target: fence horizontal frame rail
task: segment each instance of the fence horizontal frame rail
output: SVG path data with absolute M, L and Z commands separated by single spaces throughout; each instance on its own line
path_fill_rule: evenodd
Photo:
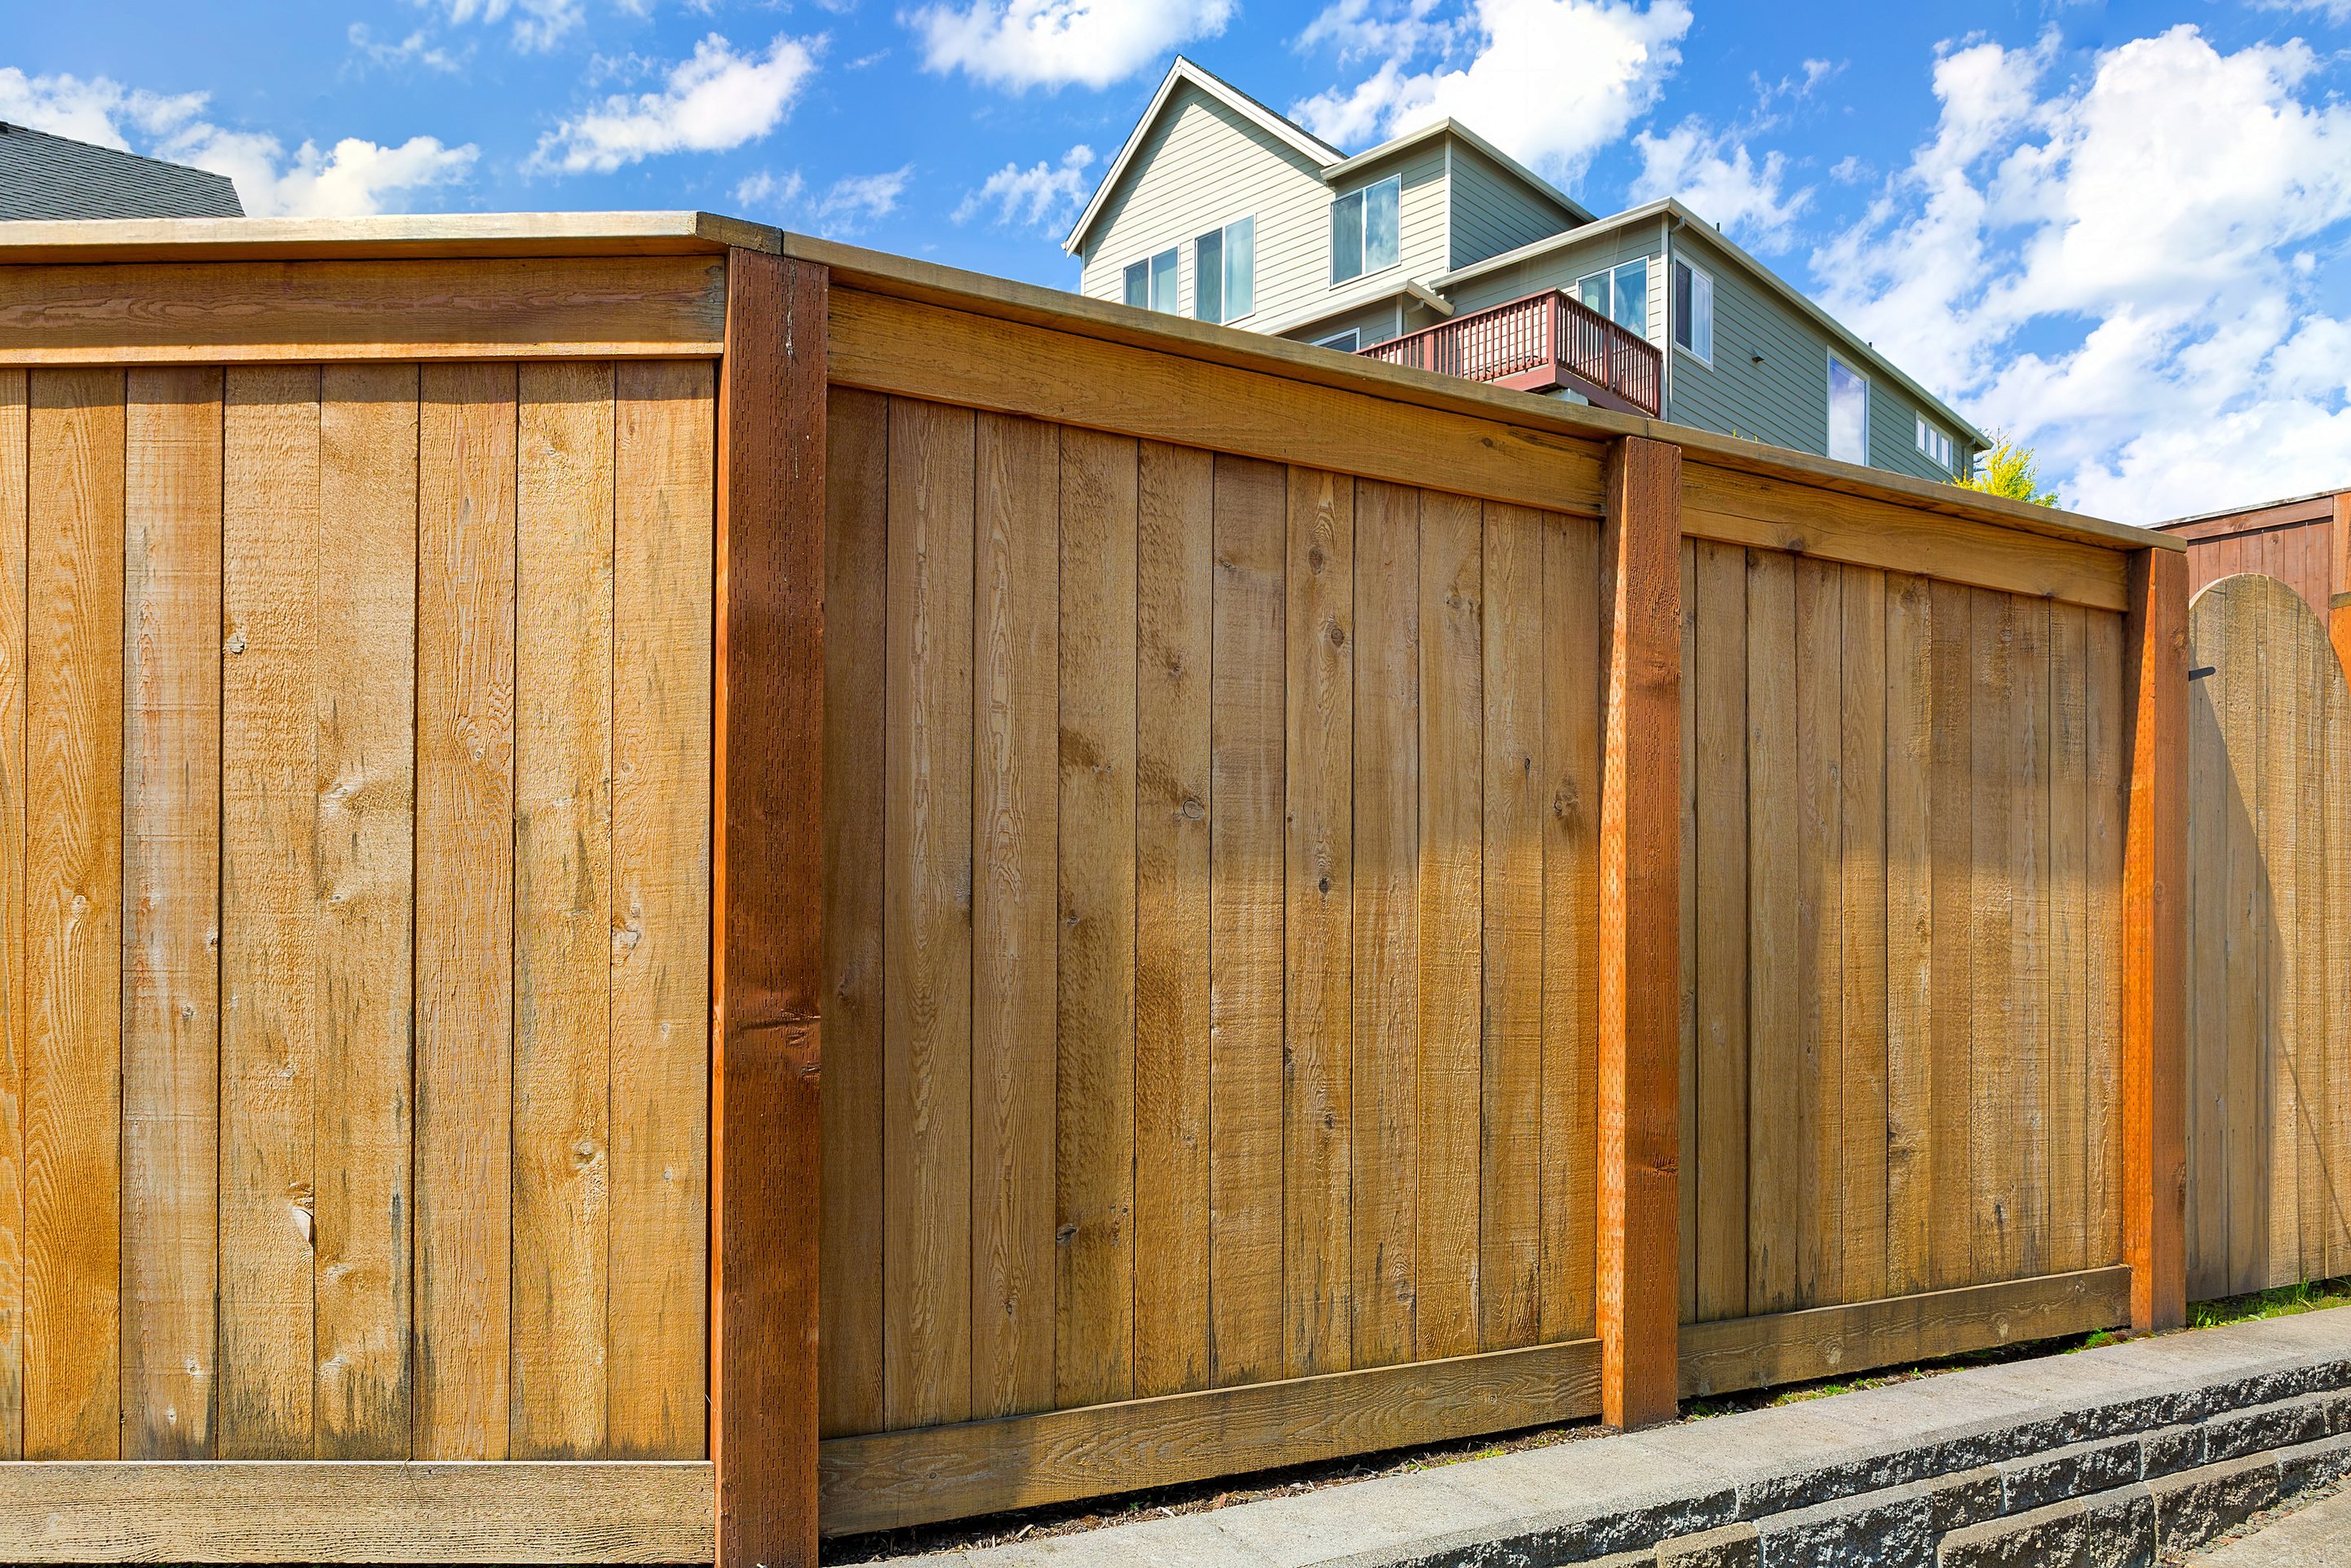
M 0 1463 L 0 1553 L 12 1563 L 284 1562 L 590 1563 L 707 1562 L 714 1516 L 714 1466 L 708 1461 L 525 1461 L 483 1462 L 198 1460 Z

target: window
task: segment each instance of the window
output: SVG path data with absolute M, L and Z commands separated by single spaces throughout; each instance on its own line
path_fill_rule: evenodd
M 1647 334 L 1647 303 L 1648 259 L 1644 256 L 1580 278 L 1576 287 L 1577 297 L 1585 306 L 1645 339 Z
M 1867 464 L 1868 385 L 1866 379 L 1832 356 L 1828 361 L 1828 457 L 1856 464 Z
M 1955 468 L 1952 444 L 1949 436 L 1920 415 L 1916 419 L 1916 444 L 1918 451 L 1947 470 Z
M 1177 249 L 1171 248 L 1124 268 L 1124 303 L 1172 313 L 1177 309 Z
M 1314 345 L 1349 353 L 1356 352 L 1360 345 L 1360 330 L 1353 329 L 1314 341 Z
M 1392 177 L 1337 198 L 1331 205 L 1331 282 L 1334 286 L 1396 264 L 1399 256 L 1400 176 Z
M 1712 364 L 1712 281 L 1709 276 L 1678 260 L 1672 265 L 1673 338 L 1675 344 L 1708 364 Z
M 1195 315 L 1203 321 L 1224 322 L 1243 319 L 1253 312 L 1253 218 L 1243 218 L 1195 240 Z

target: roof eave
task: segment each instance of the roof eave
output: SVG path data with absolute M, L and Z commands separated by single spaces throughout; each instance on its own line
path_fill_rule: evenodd
M 1100 218 L 1111 194 L 1133 162 L 1149 131 L 1158 121 L 1179 83 L 1189 83 L 1287 144 L 1323 170 L 1344 159 L 1340 151 L 1314 137 L 1184 56 L 1177 55 L 1062 244 L 1064 253 L 1077 256 Z

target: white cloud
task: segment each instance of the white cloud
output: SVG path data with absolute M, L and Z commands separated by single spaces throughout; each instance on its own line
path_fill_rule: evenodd
M 2148 520 L 2340 483 L 2351 461 L 2351 328 L 2325 307 L 2351 279 L 2351 110 L 2314 85 L 2317 58 L 2298 41 L 2220 54 L 2192 25 L 2105 51 L 2084 79 L 2043 91 L 2052 47 L 2013 51 L 1987 42 L 1944 53 L 1934 74 L 1942 110 L 1935 135 L 1887 184 L 1865 218 L 1813 256 L 1830 306 L 1923 381 L 1958 392 L 1983 418 L 2035 446 L 2070 504 L 2130 520 Z
M 910 163 L 894 171 L 843 178 L 835 182 L 815 205 L 815 215 L 820 230 L 828 235 L 852 235 L 893 212 L 912 173 Z
M 1787 162 L 1778 151 L 1767 153 L 1759 168 L 1743 140 L 1710 134 L 1694 116 L 1659 137 L 1644 131 L 1634 138 L 1644 164 L 1630 191 L 1635 203 L 1675 195 L 1698 214 L 1733 235 L 1770 253 L 1786 247 L 1793 220 L 1810 204 L 1810 188 L 1786 193 Z
M 820 41 L 777 36 L 764 54 L 736 52 L 724 37 L 713 32 L 697 45 L 692 57 L 670 69 L 660 91 L 611 96 L 543 136 L 527 167 L 536 171 L 608 172 L 651 156 L 674 152 L 726 151 L 766 136 L 780 123 L 814 67 L 814 49 Z
M 105 78 L 30 77 L 14 68 L 0 68 L 0 118 L 69 137 L 189 164 L 231 178 L 248 216 L 358 215 L 398 207 L 402 195 L 465 180 L 479 155 L 472 143 L 452 148 L 431 136 L 417 136 L 392 148 L 358 138 L 343 138 L 324 152 L 308 140 L 287 159 L 281 142 L 270 134 L 226 129 L 204 119 L 207 94 L 166 95 L 129 89 Z
M 396 44 L 376 38 L 363 23 L 351 23 L 346 35 L 352 49 L 373 66 L 393 68 L 418 68 L 443 73 L 454 73 L 462 68 L 463 58 L 434 44 L 431 33 L 425 29 L 415 30 Z
M 1686 0 L 1468 0 L 1449 16 L 1410 0 L 1340 1 L 1317 18 L 1301 38 L 1325 35 L 1347 47 L 1371 48 L 1384 35 L 1393 47 L 1375 71 L 1350 87 L 1337 87 L 1293 106 L 1291 113 L 1319 135 L 1343 145 L 1405 131 L 1449 116 L 1471 123 L 1506 151 L 1557 179 L 1573 180 L 1596 151 L 1619 138 L 1651 104 L 1679 61 L 1678 44 L 1693 20 Z
M 584 20 L 584 8 L 581 0 L 417 0 L 420 5 L 441 13 L 451 26 L 479 24 L 495 26 L 513 15 L 512 38 L 516 48 L 530 51 L 549 49 Z
M 997 208 L 997 224 L 1050 228 L 1082 204 L 1090 185 L 1085 173 L 1096 158 L 1091 147 L 1081 143 L 1071 147 L 1057 167 L 1041 161 L 1025 171 L 1012 162 L 989 176 L 980 188 L 967 193 L 952 216 L 960 225 L 991 207 Z
M 1220 34 L 1236 9 L 1236 0 L 964 0 L 924 6 L 907 19 L 923 44 L 925 68 L 940 74 L 958 69 L 991 86 L 1015 90 L 1077 84 L 1098 89 L 1133 75 L 1186 40 Z
M 803 188 L 803 177 L 796 171 L 780 175 L 768 171 L 761 171 L 738 182 L 734 193 L 737 205 L 746 208 L 785 208 L 797 202 Z

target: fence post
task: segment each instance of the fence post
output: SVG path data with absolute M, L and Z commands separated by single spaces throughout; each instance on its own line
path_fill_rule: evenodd
M 1681 831 L 1681 449 L 1643 437 L 1613 442 L 1607 455 L 1601 558 L 1604 673 L 1600 850 L 1598 1329 L 1602 1343 L 1603 1421 L 1625 1429 L 1673 1419 L 1678 1398 L 1678 1193 Z
M 2132 1325 L 2139 1333 L 2178 1327 L 2185 1322 L 2186 855 L 2188 570 L 2183 552 L 2150 547 L 2130 558 L 2124 712 L 2131 730 L 2124 894 L 2123 1104 L 2125 1259 L 2132 1270 Z
M 2329 626 L 2332 644 L 2347 675 L 2351 675 L 2351 489 L 2334 496 L 2330 549 L 2332 570 L 2330 574 Z
M 820 861 L 827 273 L 823 267 L 739 247 L 729 252 L 718 434 L 714 769 L 711 1139 L 710 1449 L 716 1475 L 716 1563 L 720 1568 L 812 1568 L 817 1560 L 817 1404 Z

